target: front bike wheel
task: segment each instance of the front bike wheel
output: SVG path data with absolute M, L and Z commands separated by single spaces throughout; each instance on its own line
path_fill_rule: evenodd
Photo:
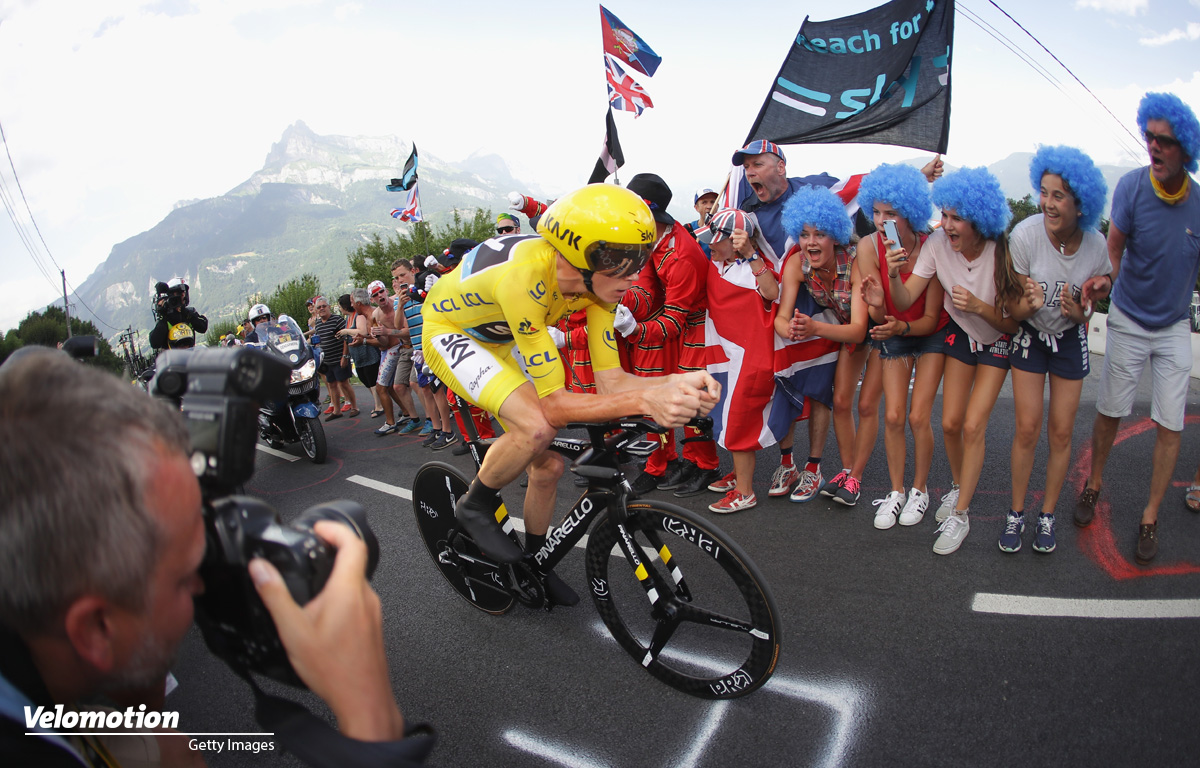
M 452 588 L 465 600 L 481 610 L 496 615 L 504 613 L 513 605 L 514 599 L 505 586 L 507 582 L 500 566 L 484 556 L 474 542 L 457 525 L 453 514 L 457 501 L 468 491 L 469 483 L 453 466 L 440 462 L 428 462 L 419 468 L 413 482 L 412 500 L 418 528 L 433 561 Z
M 608 512 L 593 528 L 587 549 L 587 573 L 594 603 L 612 635 L 625 650 L 650 673 L 675 689 L 705 699 L 739 698 L 763 685 L 774 671 L 779 658 L 781 631 L 779 613 L 766 581 L 748 556 L 714 525 L 687 510 L 668 504 L 649 501 L 629 503 L 625 531 L 634 545 L 639 563 L 628 563 L 618 543 L 619 534 Z
M 325 462 L 327 454 L 327 443 L 325 434 L 319 418 L 297 417 L 296 425 L 301 445 L 307 457 L 315 464 L 320 464 Z

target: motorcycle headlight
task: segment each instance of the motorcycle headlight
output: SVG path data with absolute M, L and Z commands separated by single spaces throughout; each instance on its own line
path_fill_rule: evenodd
M 290 383 L 294 384 L 302 382 L 312 378 L 315 374 L 316 370 L 316 361 L 311 359 L 299 368 L 292 371 Z

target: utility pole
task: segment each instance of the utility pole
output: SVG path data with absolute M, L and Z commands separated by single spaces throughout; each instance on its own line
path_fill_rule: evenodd
M 63 286 L 64 308 L 64 312 L 66 316 L 67 330 L 68 339 L 72 338 L 70 322 L 69 305 L 67 299 L 67 290 L 65 278 L 65 270 L 60 270 Z

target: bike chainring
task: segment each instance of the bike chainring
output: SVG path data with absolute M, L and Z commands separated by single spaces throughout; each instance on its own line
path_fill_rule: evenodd
M 504 566 L 509 579 L 509 589 L 514 598 L 523 605 L 535 609 L 549 606 L 545 593 L 542 577 L 524 561 Z

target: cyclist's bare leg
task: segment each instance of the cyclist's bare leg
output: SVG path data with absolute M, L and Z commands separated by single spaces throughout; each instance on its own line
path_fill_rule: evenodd
M 531 462 L 528 467 L 529 481 L 523 510 L 526 533 L 542 537 L 547 533 L 556 503 L 558 482 L 564 470 L 564 464 L 561 456 L 551 451 L 544 451 Z
M 503 488 L 519 477 L 534 460 L 548 448 L 557 431 L 545 418 L 534 385 L 525 382 L 511 393 L 500 407 L 498 414 L 506 430 L 488 450 L 477 476 L 488 487 L 498 489 Z

